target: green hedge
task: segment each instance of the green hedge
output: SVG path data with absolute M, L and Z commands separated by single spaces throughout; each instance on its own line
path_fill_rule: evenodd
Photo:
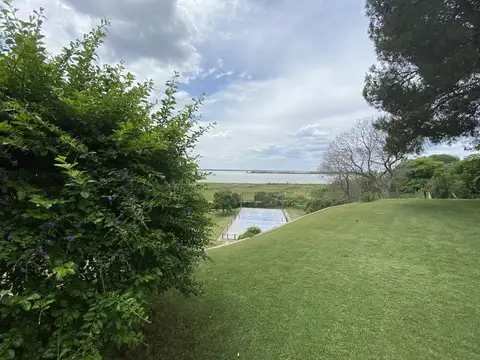
M 41 33 L 42 13 L 37 11 L 28 21 L 20 21 L 6 5 L 0 13 L 0 142 L 0 271 L 2 275 L 0 295 L 0 359 L 100 359 L 116 349 L 135 346 L 142 341 L 141 329 L 147 319 L 145 310 L 151 295 L 173 288 L 186 292 L 197 291 L 193 276 L 196 265 L 205 254 L 203 250 L 209 241 L 208 205 L 197 182 L 202 178 L 194 157 L 188 155 L 205 129 L 197 127 L 195 119 L 201 100 L 188 105 L 178 114 L 175 110 L 176 81 L 169 82 L 159 109 L 148 100 L 154 88 L 151 82 L 140 84 L 121 66 L 100 65 L 97 61 L 97 48 L 103 41 L 106 32 L 105 23 L 85 36 L 82 41 L 74 41 L 59 54 L 53 55 L 46 52 Z
M 249 227 L 245 233 L 241 234 L 238 238 L 238 240 L 239 240 L 252 237 L 253 236 L 260 234 L 262 232 L 260 228 L 255 226 L 253 227 Z

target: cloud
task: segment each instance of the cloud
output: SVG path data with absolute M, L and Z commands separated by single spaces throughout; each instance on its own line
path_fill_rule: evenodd
M 216 75 L 215 74 L 215 79 L 217 79 L 217 80 L 223 77 L 229 77 L 233 75 L 235 73 L 232 71 L 228 71 L 226 72 L 220 73 Z
M 293 136 L 299 138 L 308 138 L 322 136 L 328 136 L 329 133 L 325 131 L 320 130 L 321 126 L 321 124 L 310 124 L 300 128 L 299 130 L 293 133 Z
M 229 136 L 229 134 L 233 131 L 229 130 L 227 130 L 223 132 L 214 132 L 207 134 L 208 137 L 213 138 L 224 137 L 222 138 Z
M 140 58 L 153 58 L 167 63 L 187 60 L 194 51 L 190 43 L 190 38 L 194 36 L 194 29 L 188 24 L 187 19 L 177 5 L 177 1 L 173 0 L 139 0 L 135 1 L 127 0 L 66 0 L 67 3 L 82 13 L 98 18 L 107 18 L 114 24 L 109 33 L 108 42 L 112 47 L 117 57 L 127 60 L 136 60 Z
M 139 81 L 152 78 L 156 84 L 151 100 L 162 97 L 165 81 L 171 78 L 175 70 L 181 72 L 181 90 L 177 95 L 178 107 L 187 104 L 192 98 L 206 91 L 207 96 L 202 113 L 204 123 L 217 123 L 216 128 L 201 139 L 196 149 L 203 167 L 303 169 L 315 169 L 329 143 L 338 133 L 348 130 L 358 118 L 375 116 L 379 113 L 367 105 L 362 96 L 364 74 L 376 58 L 367 33 L 368 23 L 363 14 L 363 3 L 358 0 L 331 1 L 305 0 L 299 3 L 289 0 L 268 1 L 259 0 L 57 0 L 46 3 L 42 0 L 24 0 L 21 11 L 23 15 L 40 6 L 45 6 L 48 18 L 45 23 L 46 43 L 53 52 L 58 51 L 72 39 L 91 29 L 104 17 L 112 22 L 106 43 L 100 52 L 101 61 L 115 63 L 124 58 L 128 69 L 137 75 Z M 447 148 L 435 147 L 427 151 L 460 152 L 460 147 Z

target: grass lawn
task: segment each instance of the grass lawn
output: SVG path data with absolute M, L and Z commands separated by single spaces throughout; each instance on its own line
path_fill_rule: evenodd
M 174 292 L 157 298 L 147 341 L 149 346 L 125 357 L 130 360 L 247 359 L 480 359 L 480 353 L 480 220 L 480 201 L 432 200 L 386 200 L 372 203 L 344 205 L 315 214 L 249 240 L 209 251 L 212 261 L 199 267 L 198 277 L 203 283 L 204 294 L 186 299 Z
M 290 216 L 291 220 L 293 220 L 305 215 L 305 211 L 303 209 L 294 207 L 287 207 L 286 210 Z
M 219 242 L 218 239 L 221 235 L 223 231 L 226 227 L 233 217 L 234 214 L 236 210 L 234 210 L 234 212 L 230 213 L 224 213 L 221 211 L 216 211 L 209 214 L 210 218 L 211 217 L 215 224 L 212 230 L 212 245 L 218 245 Z
M 226 183 L 206 183 L 204 193 L 207 200 L 213 200 L 213 195 L 215 191 L 227 188 L 235 192 L 242 192 L 244 200 L 253 200 L 255 193 L 263 191 L 266 192 L 280 192 L 284 191 L 289 194 L 295 194 L 308 196 L 314 188 L 329 186 L 328 185 L 316 184 L 266 184 Z

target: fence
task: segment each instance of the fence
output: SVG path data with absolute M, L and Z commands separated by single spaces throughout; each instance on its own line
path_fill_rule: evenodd
M 237 234 L 230 234 L 227 232 L 230 227 L 233 223 L 237 217 L 241 209 L 237 209 L 231 218 L 229 222 L 225 228 L 224 227 L 224 232 L 222 232 L 221 237 L 222 240 L 236 240 L 237 236 Z
M 255 226 L 259 227 L 262 231 L 265 231 L 275 227 L 280 226 L 288 222 L 289 220 L 283 209 L 275 209 L 277 210 L 262 208 L 248 208 L 244 207 L 239 209 L 239 211 L 235 213 L 233 218 L 231 219 L 221 235 L 221 240 L 237 240 L 241 234 L 248 230 L 249 227 Z
M 237 240 L 237 239 L 239 235 L 235 234 L 230 234 L 227 232 L 223 233 L 222 234 L 222 240 Z

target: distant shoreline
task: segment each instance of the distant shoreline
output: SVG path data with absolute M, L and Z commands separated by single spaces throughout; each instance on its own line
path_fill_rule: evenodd
M 314 171 L 304 171 L 282 170 L 259 170 L 239 169 L 200 169 L 201 171 L 212 172 L 221 172 L 219 171 L 227 172 L 243 172 L 255 174 L 309 174 L 328 175 L 330 174 L 322 172 Z

